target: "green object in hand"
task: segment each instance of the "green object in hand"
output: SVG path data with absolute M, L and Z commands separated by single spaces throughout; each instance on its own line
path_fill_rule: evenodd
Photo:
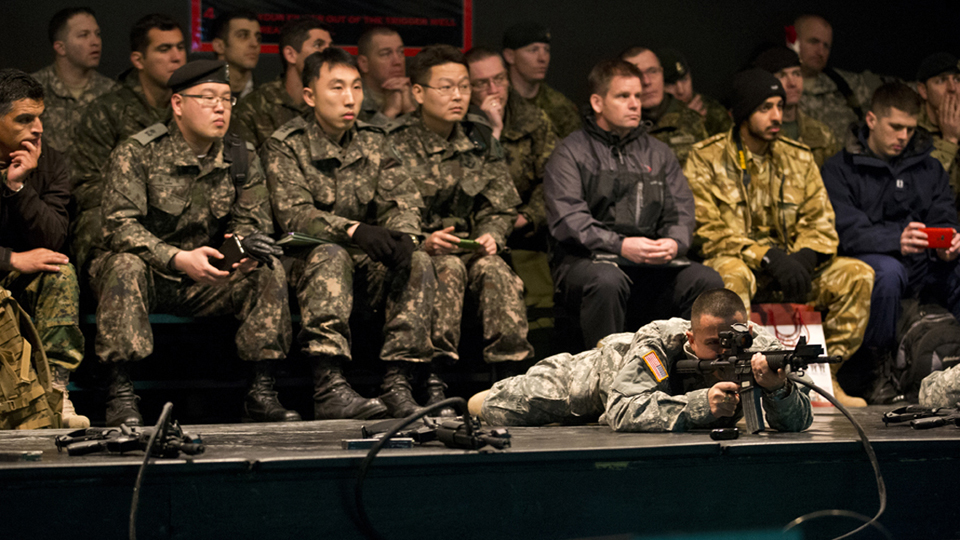
M 472 251 L 477 250 L 481 248 L 481 244 L 474 240 L 464 239 L 460 239 L 457 246 L 464 250 Z

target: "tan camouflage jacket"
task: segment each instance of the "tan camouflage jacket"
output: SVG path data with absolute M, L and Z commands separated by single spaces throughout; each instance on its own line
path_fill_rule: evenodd
M 503 247 L 516 219 L 520 198 L 511 180 L 501 148 L 496 140 L 484 141 L 471 139 L 467 130 L 473 129 L 470 122 L 457 123 L 450 138 L 446 140 L 423 126 L 418 111 L 400 119 L 388 135 L 386 155 L 398 158 L 400 166 L 385 168 L 381 171 L 381 181 L 395 186 L 412 177 L 417 185 L 424 205 L 421 212 L 423 232 L 427 234 L 455 224 L 455 233 L 463 237 L 476 238 L 489 232 L 499 247 Z
M 947 172 L 950 179 L 950 184 L 956 197 L 960 200 L 960 165 L 956 164 L 960 156 L 960 146 L 944 139 L 941 131 L 938 126 L 934 125 L 928 115 L 926 105 L 924 105 L 921 109 L 918 119 L 918 126 L 930 132 L 933 137 L 933 143 L 934 147 L 931 156 L 938 160 Z
M 843 147 L 827 125 L 798 110 L 797 113 L 797 121 L 800 134 L 799 142 L 809 147 L 814 156 L 817 167 L 821 167 L 826 160 L 839 152 Z
M 770 247 L 778 247 L 791 254 L 805 247 L 822 254 L 836 255 L 838 240 L 833 209 L 812 154 L 806 146 L 786 138 L 780 138 L 772 143 L 764 165 L 743 148 L 751 178 L 749 186 L 745 188 L 732 132 L 712 137 L 695 145 L 684 170 L 695 198 L 697 227 L 694 244 L 700 243 L 704 258 L 723 256 L 740 257 L 750 268 L 759 269 L 762 258 Z
M 278 222 L 284 232 L 299 232 L 333 242 L 350 242 L 347 230 L 358 221 L 413 234 L 419 234 L 421 201 L 418 188 L 412 178 L 393 175 L 385 180 L 380 177 L 380 166 L 397 166 L 399 162 L 383 155 L 384 134 L 382 130 L 363 123 L 354 126 L 348 133 L 349 141 L 345 148 L 332 141 L 314 120 L 297 117 L 286 123 L 268 139 L 261 152 L 274 211 Z M 400 180 L 399 184 L 388 184 L 392 180 Z
M 919 403 L 921 407 L 934 408 L 940 407 L 955 408 L 960 400 L 960 366 L 954 366 L 945 370 L 933 372 L 922 380 L 919 396 Z
M 305 103 L 297 105 L 286 91 L 284 78 L 282 77 L 260 86 L 240 101 L 233 110 L 230 131 L 236 134 L 246 141 L 254 144 L 256 148 L 260 149 L 273 132 L 295 117 L 307 114 L 310 109 Z
M 648 133 L 669 146 L 676 155 L 682 167 L 685 162 L 693 144 L 708 137 L 703 118 L 699 113 L 688 108 L 679 101 L 666 93 L 663 98 L 670 101 L 665 111 L 656 123 L 646 121 Z
M 43 138 L 44 146 L 50 146 L 66 154 L 71 151 L 77 127 L 87 106 L 98 97 L 111 91 L 117 86 L 117 82 L 96 72 L 92 73 L 91 78 L 79 98 L 75 98 L 71 92 L 56 75 L 55 66 L 52 64 L 31 75 L 44 87 L 44 112 L 41 116 L 44 129 Z
M 856 114 L 848 105 L 847 101 L 829 76 L 821 72 L 815 79 L 804 79 L 803 93 L 799 105 L 801 111 L 813 118 L 822 122 L 828 126 L 837 140 L 843 140 L 850 124 L 859 120 Z M 843 70 L 835 69 L 839 74 L 847 81 L 865 114 L 868 109 L 873 92 L 882 84 L 880 77 L 872 72 L 855 73 Z
M 580 114 L 575 104 L 561 93 L 545 83 L 541 83 L 537 96 L 527 101 L 535 105 L 546 112 L 558 137 L 562 139 L 582 127 Z
M 188 146 L 175 122 L 165 125 L 157 125 L 124 141 L 112 155 L 105 174 L 105 189 L 102 208 L 105 244 L 111 251 L 138 255 L 160 273 L 174 275 L 169 265 L 176 253 L 204 246 L 219 247 L 225 233 L 248 234 L 255 229 L 268 233 L 273 231 L 268 191 L 259 160 L 251 145 L 247 144 L 249 164 L 246 176 L 236 185 L 230 174 L 230 158 L 224 155 L 224 142 L 218 139 L 204 159 L 199 160 Z

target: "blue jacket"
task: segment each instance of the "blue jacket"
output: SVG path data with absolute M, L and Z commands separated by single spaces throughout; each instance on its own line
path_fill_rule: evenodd
M 900 257 L 900 235 L 910 222 L 922 222 L 928 227 L 945 227 L 958 228 L 957 213 L 947 174 L 940 163 L 929 155 L 933 147 L 931 135 L 919 128 L 900 156 L 888 163 L 869 152 L 866 141 L 869 131 L 865 124 L 850 132 L 846 148 L 828 160 L 822 168 L 822 177 L 836 214 L 836 226 L 840 241 L 839 255 L 852 255 L 883 253 Z

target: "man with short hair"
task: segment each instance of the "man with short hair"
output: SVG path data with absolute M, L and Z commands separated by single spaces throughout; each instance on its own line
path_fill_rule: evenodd
M 783 109 L 783 116 L 781 125 L 782 135 L 802 143 L 810 148 L 818 168 L 828 159 L 841 150 L 841 146 L 829 127 L 800 110 L 799 105 L 803 91 L 804 80 L 802 75 L 799 56 L 787 47 L 774 47 L 763 52 L 754 60 L 753 65 L 774 75 L 782 84 L 786 97 Z
M 960 60 L 951 53 L 941 52 L 925 58 L 918 69 L 917 78 L 917 91 L 924 101 L 918 120 L 918 126 L 928 131 L 933 137 L 933 148 L 931 156 L 938 160 L 949 174 L 951 187 L 960 201 L 960 165 L 956 165 L 960 155 L 958 143 L 960 139 Z
M 696 144 L 684 169 L 696 200 L 697 236 L 707 265 L 719 272 L 727 288 L 737 293 L 748 308 L 753 300 L 813 304 L 827 313 L 823 326 L 828 354 L 847 360 L 860 348 L 868 318 L 873 277 L 870 267 L 858 260 L 836 256 L 838 242 L 833 211 L 813 156 L 806 146 L 779 136 L 786 93 L 776 76 L 756 67 L 734 76 L 732 98 L 734 126 L 731 131 Z M 850 398 L 834 380 L 834 396 L 846 406 L 865 406 L 863 399 Z M 830 364 L 835 376 L 841 364 Z
M 88 106 L 77 129 L 76 139 L 70 158 L 73 169 L 73 194 L 78 212 L 71 225 L 72 248 L 78 273 L 85 282 L 86 270 L 93 249 L 100 244 L 103 235 L 100 208 L 103 192 L 102 174 L 112 150 L 128 137 L 156 123 L 170 121 L 170 91 L 166 84 L 172 73 L 186 62 L 186 44 L 182 30 L 175 20 L 165 14 L 150 14 L 137 21 L 130 32 L 130 59 L 132 67 L 120 76 L 120 84 L 112 91 L 97 99 Z
M 105 173 L 105 190 L 102 206 L 106 252 L 100 252 L 91 263 L 91 281 L 98 296 L 96 354 L 110 366 L 106 425 L 143 425 L 128 367 L 129 362 L 141 360 L 153 353 L 153 337 L 148 315 L 153 312 L 170 312 L 181 315 L 202 316 L 233 314 L 241 322 L 235 338 L 238 357 L 252 365 L 253 379 L 243 402 L 245 421 L 299 421 L 299 415 L 282 407 L 274 390 L 273 365 L 286 356 L 292 335 L 285 272 L 274 254 L 280 250 L 267 235 L 273 230 L 270 202 L 260 163 L 252 146 L 227 133 L 233 103 L 225 62 L 199 59 L 180 67 L 168 80 L 173 120 L 167 124 L 155 124 L 123 142 L 112 154 Z M 213 265 L 226 254 L 213 247 L 229 242 L 234 234 L 241 240 L 246 257 L 220 268 Z
M 699 113 L 687 107 L 664 90 L 664 73 L 658 58 L 652 50 L 641 46 L 633 46 L 620 53 L 620 59 L 636 66 L 641 74 L 642 90 L 641 100 L 643 121 L 649 134 L 669 146 L 676 155 L 682 167 L 693 144 L 708 137 L 703 118 Z
M 720 370 L 702 374 L 684 374 L 674 370 L 679 361 L 713 361 L 724 351 L 718 333 L 730 331 L 733 324 L 747 325 L 753 340 L 751 366 L 768 424 L 779 431 L 800 432 L 812 425 L 813 415 L 807 389 L 788 379 L 783 369 L 772 371 L 763 352 L 782 349 L 775 337 L 750 323 L 744 305 L 735 293 L 721 288 L 705 291 L 693 303 L 690 320 L 674 318 L 652 322 L 633 333 L 614 334 L 604 338 L 597 347 L 573 356 L 563 353 L 540 361 L 525 374 L 500 381 L 491 389 L 470 399 L 470 410 L 491 425 L 538 426 L 555 423 L 562 424 L 600 422 L 619 432 L 677 432 L 734 426 L 743 415 L 738 384 L 732 381 L 733 374 Z
M 410 78 L 406 76 L 404 45 L 401 37 L 396 30 L 386 27 L 374 27 L 362 34 L 358 41 L 358 50 L 357 63 L 363 78 L 364 98 L 361 108 L 360 120 L 377 125 L 385 125 L 397 116 L 415 111 L 417 104 L 412 98 Z
M 256 14 L 247 10 L 224 12 L 214 22 L 211 33 L 213 37 L 212 44 L 217 59 L 227 61 L 230 71 L 231 93 L 239 100 L 254 91 L 253 71 L 258 63 L 262 37 L 260 24 Z
M 694 110 L 703 117 L 705 130 L 710 135 L 726 132 L 732 126 L 732 121 L 726 108 L 713 98 L 694 91 L 691 71 L 686 59 L 680 51 L 673 49 L 659 49 L 656 54 L 663 68 L 664 86 L 664 91 L 671 95 L 688 108 Z
M 870 318 L 864 341 L 865 346 L 881 351 L 890 351 L 894 346 L 902 298 L 918 298 L 924 303 L 937 303 L 947 308 L 956 316 L 960 315 L 960 272 L 957 258 L 960 253 L 960 234 L 954 233 L 949 248 L 930 249 L 925 227 L 958 229 L 957 212 L 949 186 L 948 175 L 939 162 L 931 156 L 933 145 L 930 133 L 916 127 L 922 106 L 921 96 L 902 83 L 890 83 L 880 87 L 874 94 L 865 122 L 852 132 L 843 151 L 827 161 L 822 170 L 824 182 L 837 215 L 836 225 L 841 253 L 864 261 L 874 269 L 876 275 L 870 307 Z
M 9 291 L 35 322 L 40 340 L 52 368 L 52 386 L 63 395 L 62 422 L 64 427 L 75 428 L 89 427 L 89 418 L 76 414 L 67 390 L 70 374 L 79 366 L 84 354 L 84 339 L 79 327 L 79 288 L 75 268 L 62 252 L 67 239 L 70 178 L 64 156 L 43 144 L 43 126 L 40 119 L 44 110 L 44 87 L 24 72 L 14 69 L 1 69 L 0 74 L 0 287 Z
M 642 75 L 634 65 L 619 59 L 603 61 L 593 68 L 589 76 L 591 115 L 584 116 L 584 127 L 561 142 L 547 164 L 544 186 L 549 230 L 553 239 L 551 259 L 557 298 L 573 327 L 581 331 L 585 347 L 592 347 L 605 336 L 638 327 L 656 319 L 690 315 L 691 305 L 702 291 L 723 286 L 717 273 L 684 257 L 691 244 L 695 204 L 674 152 L 643 130 L 641 109 Z
M 414 240 L 420 232 L 420 196 L 416 183 L 409 177 L 397 184 L 380 181 L 380 169 L 402 166 L 393 156 L 383 153 L 384 130 L 357 120 L 364 90 L 355 58 L 334 46 L 307 58 L 304 67 L 305 102 L 314 109 L 313 117 L 296 117 L 271 135 L 262 150 L 275 216 L 282 231 L 304 233 L 329 243 L 290 251 L 289 280 L 297 294 L 301 312 L 300 342 L 314 372 L 315 419 L 368 418 L 387 413 L 399 419 L 419 410 L 408 384 L 388 385 L 380 399 L 364 399 L 351 388 L 342 374 L 342 366 L 351 359 L 350 314 L 355 310 L 385 312 L 380 359 L 392 365 L 428 364 L 434 355 L 430 337 L 436 281 L 428 254 L 415 250 Z M 432 386 L 442 389 L 442 381 Z
M 502 47 L 503 58 L 509 67 L 509 76 L 511 85 L 518 94 L 528 101 L 546 112 L 552 123 L 557 135 L 561 139 L 580 128 L 580 115 L 576 106 L 565 96 L 544 82 L 549 67 L 551 34 L 549 30 L 541 24 L 530 21 L 524 21 L 511 26 L 504 32 Z
M 274 81 L 261 85 L 239 103 L 234 113 L 231 131 L 260 149 L 274 131 L 293 118 L 307 113 L 310 109 L 303 100 L 303 90 L 302 75 L 305 59 L 313 53 L 322 51 L 332 44 L 331 32 L 328 26 L 312 17 L 287 22 L 280 30 L 279 45 L 283 69 L 282 74 Z
M 54 63 L 31 75 L 44 86 L 44 113 L 42 119 L 45 129 L 44 142 L 47 148 L 54 148 L 67 154 L 72 148 L 77 126 L 86 107 L 96 98 L 114 89 L 116 82 L 96 72 L 100 62 L 102 47 L 99 27 L 93 11 L 85 6 L 60 9 L 51 19 L 48 28 L 48 36 L 55 54 Z

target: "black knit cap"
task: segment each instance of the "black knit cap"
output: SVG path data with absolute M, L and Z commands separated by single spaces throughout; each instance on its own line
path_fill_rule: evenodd
M 765 70 L 757 68 L 752 68 L 734 75 L 731 99 L 732 111 L 734 123 L 738 126 L 745 120 L 767 99 L 774 96 L 780 96 L 785 102 L 786 98 L 785 91 L 777 78 Z
M 689 64 L 681 52 L 675 49 L 665 48 L 656 51 L 656 55 L 661 63 L 665 84 L 674 84 L 690 72 Z
M 954 74 L 960 73 L 960 66 L 958 66 L 958 58 L 952 54 L 947 52 L 938 52 L 927 57 L 922 61 L 918 69 L 917 76 L 917 81 L 924 83 L 929 79 L 945 73 Z
M 786 47 L 773 47 L 759 54 L 753 62 L 753 66 L 764 70 L 774 75 L 785 68 L 800 67 L 800 59 L 797 53 Z
M 504 32 L 502 45 L 504 49 L 518 49 L 533 43 L 550 43 L 551 37 L 549 29 L 541 24 L 533 21 L 524 21 L 513 25 Z
M 167 85 L 172 92 L 177 93 L 197 85 L 208 82 L 230 84 L 228 62 L 215 60 L 196 60 L 187 63 L 176 70 L 168 80 Z

